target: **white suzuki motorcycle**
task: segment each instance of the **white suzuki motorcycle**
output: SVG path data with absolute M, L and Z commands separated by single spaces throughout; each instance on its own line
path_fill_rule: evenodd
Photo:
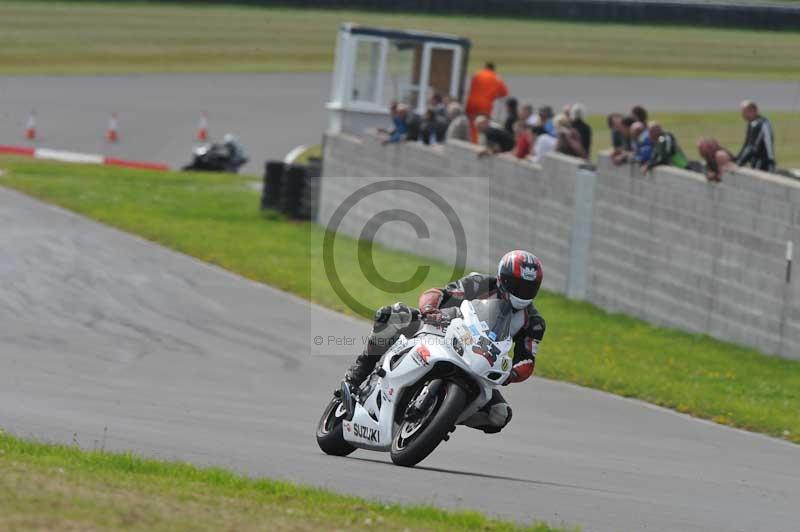
M 473 415 L 491 399 L 493 389 L 503 383 L 509 376 L 512 365 L 510 323 L 513 310 L 508 302 L 498 299 L 463 301 L 459 309 L 446 309 L 453 316 L 446 328 L 426 323 L 412 338 L 400 337 L 383 356 L 373 372 L 363 383 L 357 393 L 353 395 L 345 382 L 325 410 L 317 427 L 316 437 L 319 446 L 327 454 L 345 456 L 360 448 L 378 451 L 389 451 L 393 462 L 398 465 L 411 467 L 423 460 L 461 423 Z

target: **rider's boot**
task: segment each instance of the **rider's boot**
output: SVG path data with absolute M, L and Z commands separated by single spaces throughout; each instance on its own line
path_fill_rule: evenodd
M 352 366 L 349 368 L 344 377 L 345 381 L 353 392 L 357 391 L 359 387 L 370 374 L 373 371 L 379 357 L 374 355 L 370 355 L 366 349 L 356 359 Z

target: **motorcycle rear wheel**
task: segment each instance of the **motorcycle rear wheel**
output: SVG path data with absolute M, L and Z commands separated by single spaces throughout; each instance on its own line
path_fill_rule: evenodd
M 343 434 L 342 420 L 346 413 L 340 399 L 335 396 L 326 408 L 317 426 L 316 434 L 316 438 L 318 445 L 322 451 L 329 455 L 342 456 L 346 456 L 357 449 L 344 439 Z
M 456 384 L 448 381 L 441 381 L 436 395 L 428 406 L 428 411 L 422 413 L 418 419 L 403 419 L 392 441 L 391 452 L 391 460 L 397 465 L 408 467 L 412 467 L 427 457 L 443 440 L 454 427 L 455 423 L 467 404 L 467 392 Z M 436 380 L 426 384 L 432 387 Z M 416 393 L 409 402 L 413 402 L 416 397 Z

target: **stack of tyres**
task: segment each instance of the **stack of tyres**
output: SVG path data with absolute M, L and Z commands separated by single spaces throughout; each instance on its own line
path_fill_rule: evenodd
M 280 204 L 283 183 L 286 164 L 284 162 L 271 160 L 266 162 L 265 167 L 265 172 L 262 191 L 261 204 L 261 209 L 274 209 L 279 208 Z

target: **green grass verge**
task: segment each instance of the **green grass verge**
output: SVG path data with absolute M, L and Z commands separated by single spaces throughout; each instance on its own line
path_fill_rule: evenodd
M 0 6 L 3 30 L 0 34 L 0 74 L 112 74 L 136 72 L 272 72 L 327 71 L 332 68 L 335 33 L 342 22 L 349 21 L 370 25 L 448 32 L 472 38 L 471 71 L 487 60 L 495 60 L 503 74 L 582 74 L 673 77 L 677 76 L 770 79 L 800 79 L 800 33 L 682 27 L 559 22 L 477 17 L 398 14 L 339 10 L 305 10 L 239 6 L 181 5 L 135 2 L 119 3 L 3 1 Z
M 701 336 L 656 327 L 626 316 L 609 314 L 589 304 L 545 292 L 536 300 L 549 325 L 537 366 L 537 374 L 640 399 L 714 421 L 770 434 L 800 443 L 800 362 L 765 356 L 756 351 Z M 101 167 L 62 164 L 0 157 L 0 168 L 7 170 L 0 183 L 221 266 L 249 278 L 281 288 L 340 311 L 347 311 L 322 275 L 310 277 L 311 253 L 319 248 L 324 231 L 315 224 L 286 221 L 277 216 L 263 216 L 257 210 L 258 196 L 240 176 L 179 173 L 163 173 Z M 341 237 L 336 244 L 336 260 L 345 286 L 358 288 L 360 301 L 373 308 L 396 300 L 417 301 L 418 291 L 390 296 L 372 286 L 362 275 L 356 261 L 357 241 Z M 413 256 L 376 247 L 375 260 L 379 272 L 391 280 L 408 279 L 421 262 Z M 434 263 L 427 282 L 431 285 L 445 284 L 451 273 L 449 266 Z
M 699 159 L 696 147 L 696 140 L 702 136 L 716 137 L 722 144 L 736 154 L 740 148 L 744 139 L 746 126 L 739 112 L 694 113 L 657 113 L 652 113 L 652 119 L 659 121 L 667 129 L 675 134 L 681 147 L 690 159 Z M 797 126 L 800 121 L 800 113 L 792 112 L 764 112 L 771 121 L 775 132 L 775 148 L 779 167 L 795 168 L 800 166 L 800 130 Z M 610 136 L 604 116 L 592 116 L 587 120 L 593 128 L 593 152 L 610 148 Z
M 508 522 L 489 519 L 476 512 L 451 512 L 424 506 L 388 505 L 280 481 L 249 478 L 218 468 L 201 469 L 188 464 L 143 459 L 130 454 L 116 454 L 99 451 L 82 451 L 74 447 L 36 443 L 15 438 L 0 432 L 0 530 L 136 530 L 159 531 L 192 530 L 247 530 L 292 531 L 376 529 L 385 530 L 460 530 L 549 532 L 563 529 L 541 524 L 524 527 Z

